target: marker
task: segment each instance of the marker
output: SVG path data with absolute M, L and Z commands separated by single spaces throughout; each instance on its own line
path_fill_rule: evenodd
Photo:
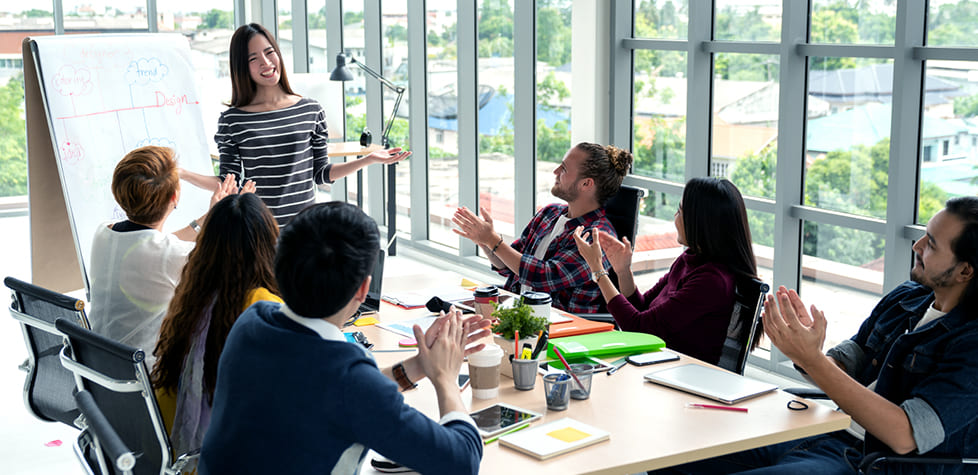
M 532 358 L 536 359 L 541 352 L 546 349 L 549 333 L 547 330 L 542 330 L 539 335 L 536 345 L 532 353 Z
M 686 404 L 686 408 L 692 408 L 713 409 L 731 411 L 747 413 L 748 409 L 747 408 L 737 407 L 721 406 L 717 405 L 696 403 L 691 402 Z
M 609 369 L 606 373 L 609 376 L 616 372 L 627 363 L 627 357 L 624 357 L 617 360 L 612 363 L 613 367 Z
M 501 437 L 518 431 L 530 426 L 530 422 L 527 422 L 515 428 L 498 435 L 485 440 L 483 444 L 487 445 L 497 440 Z
M 520 357 L 520 359 L 532 359 L 532 353 L 531 344 L 529 343 L 524 343 Z

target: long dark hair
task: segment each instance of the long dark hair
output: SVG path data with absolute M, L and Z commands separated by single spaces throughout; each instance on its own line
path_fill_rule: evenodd
M 217 363 L 232 325 L 244 309 L 248 293 L 261 286 L 276 294 L 278 290 L 274 276 L 274 256 L 278 227 L 271 213 L 258 196 L 252 193 L 226 196 L 211 209 L 197 239 L 196 247 L 191 251 L 161 327 L 160 336 L 154 354 L 158 357 L 152 373 L 154 387 L 177 389 L 184 361 L 208 308 L 211 309 L 204 354 L 204 388 L 209 401 L 212 397 L 216 380 Z
M 295 95 L 289 84 L 285 67 L 282 63 L 283 59 L 279 46 L 271 33 L 258 23 L 251 23 L 239 27 L 232 36 L 230 44 L 229 57 L 229 66 L 232 85 L 232 96 L 229 106 L 234 107 L 246 106 L 252 102 L 257 92 L 257 88 L 250 74 L 248 60 L 249 53 L 248 44 L 253 37 L 258 34 L 263 35 L 269 42 L 274 49 L 280 60 L 279 67 L 280 78 L 279 85 L 286 94 Z
M 682 200 L 684 231 L 687 245 L 693 253 L 703 256 L 712 261 L 724 263 L 739 280 L 757 277 L 756 261 L 752 248 L 752 240 L 745 205 L 741 194 L 735 185 L 726 179 L 707 177 L 698 177 L 690 180 L 685 187 Z

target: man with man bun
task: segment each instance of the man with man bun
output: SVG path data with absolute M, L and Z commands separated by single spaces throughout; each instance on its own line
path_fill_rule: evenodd
M 504 288 L 517 294 L 529 290 L 548 293 L 552 298 L 554 307 L 573 313 L 594 313 L 603 311 L 603 301 L 600 290 L 595 281 L 603 274 L 593 275 L 584 259 L 577 250 L 573 235 L 574 228 L 581 226 L 588 230 L 599 229 L 612 235 L 616 234 L 604 211 L 604 204 L 617 193 L 631 166 L 633 158 L 630 152 L 611 146 L 582 142 L 571 148 L 555 171 L 555 183 L 550 192 L 556 197 L 565 200 L 567 204 L 550 204 L 541 209 L 533 218 L 516 241 L 509 244 L 494 230 L 491 214 L 483 207 L 478 215 L 462 206 L 454 214 L 455 232 L 479 245 L 490 259 L 493 269 L 507 278 Z M 605 258 L 605 269 L 611 267 Z

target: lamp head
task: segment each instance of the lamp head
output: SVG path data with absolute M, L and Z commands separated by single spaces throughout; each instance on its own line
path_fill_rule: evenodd
M 331 73 L 330 78 L 331 81 L 349 81 L 355 79 L 346 66 L 347 60 L 346 56 L 339 52 L 336 56 L 336 66 Z

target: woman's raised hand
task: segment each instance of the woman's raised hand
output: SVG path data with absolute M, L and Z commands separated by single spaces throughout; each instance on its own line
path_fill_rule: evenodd
M 384 149 L 375 151 L 362 158 L 372 163 L 380 163 L 386 165 L 397 163 L 409 157 L 413 153 L 409 151 L 404 151 L 399 147 L 389 149 Z
M 615 237 L 607 233 L 599 233 L 599 241 L 608 259 L 616 273 L 620 275 L 624 274 L 630 268 L 632 257 L 632 247 L 627 237 L 624 237 L 623 240 L 619 240 Z

